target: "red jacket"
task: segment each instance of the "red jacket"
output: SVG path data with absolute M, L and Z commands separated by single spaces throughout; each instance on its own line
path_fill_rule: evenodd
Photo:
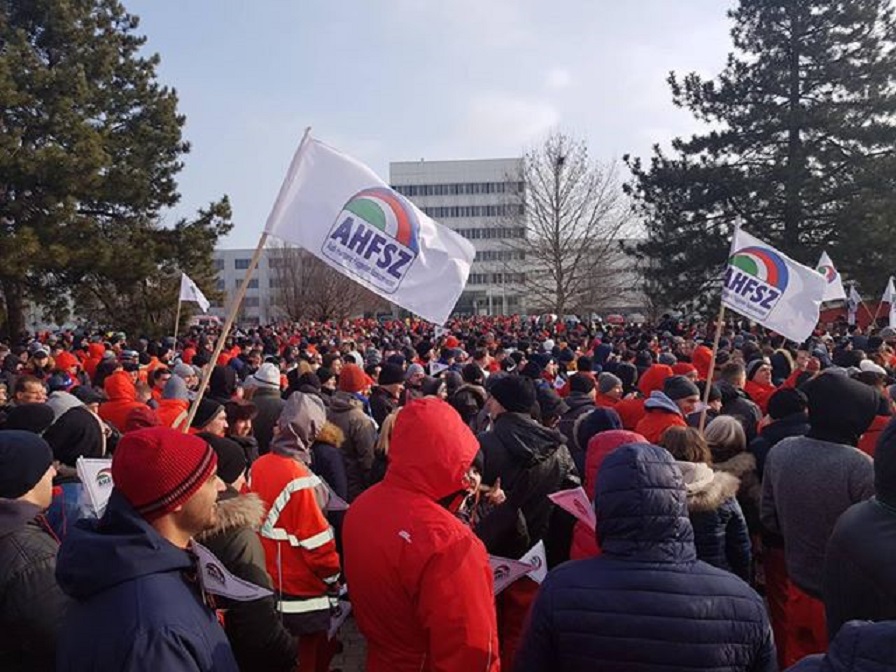
M 649 443 L 655 444 L 659 445 L 663 434 L 668 428 L 673 426 L 684 427 L 688 426 L 682 415 L 656 409 L 654 410 L 648 410 L 642 420 L 638 422 L 635 431 L 645 437 Z
M 588 444 L 586 456 L 583 487 L 590 501 L 594 500 L 597 476 L 604 458 L 620 446 L 632 443 L 644 443 L 648 442 L 642 435 L 626 430 L 609 430 L 598 434 L 592 437 Z M 600 549 L 597 542 L 596 530 L 591 530 L 582 521 L 576 521 L 570 552 L 570 560 L 584 559 L 600 555 Z
M 438 502 L 463 489 L 463 477 L 480 447 L 474 435 L 448 404 L 434 397 L 411 401 L 401 411 L 393 430 L 385 479 L 359 496 L 347 511 L 343 531 L 344 561 L 356 620 L 367 641 L 367 672 L 431 672 L 444 670 L 498 672 L 500 668 L 492 576 L 486 550 L 474 534 Z
M 749 395 L 750 399 L 758 405 L 764 416 L 767 412 L 768 402 L 770 398 L 778 388 L 773 385 L 762 385 L 752 380 L 748 380 L 744 387 L 744 391 Z
M 857 447 L 861 451 L 874 458 L 878 440 L 884 429 L 893 417 L 891 416 L 876 415 L 874 419 L 869 427 L 861 437 Z
M 636 397 L 620 400 L 613 408 L 619 415 L 625 429 L 634 431 L 638 424 L 645 415 L 644 398 Z
M 106 378 L 104 385 L 104 390 L 109 400 L 100 404 L 98 413 L 102 419 L 123 433 L 128 415 L 133 409 L 146 406 L 140 402 L 136 401 L 136 388 L 129 374 L 123 371 L 117 371 Z

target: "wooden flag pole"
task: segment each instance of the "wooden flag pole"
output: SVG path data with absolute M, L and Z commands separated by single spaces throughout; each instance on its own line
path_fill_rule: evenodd
M 179 322 L 181 314 L 182 301 L 179 297 L 177 307 L 175 324 L 174 327 L 174 348 L 176 353 L 178 330 L 179 332 Z
M 707 379 L 705 383 L 699 426 L 699 430 L 702 434 L 705 427 L 709 398 L 714 375 L 715 366 L 725 315 L 725 306 L 721 302 L 718 317 L 709 366 Z
M 247 290 L 252 274 L 256 269 L 269 235 L 267 227 L 260 237 L 258 244 L 239 288 L 230 305 L 227 317 L 223 325 L 211 358 L 204 370 L 196 396 L 190 407 L 188 415 L 183 427 L 184 432 L 188 431 L 195 417 L 217 361 L 222 351 L 228 334 L 234 323 L 236 316 Z M 298 168 L 302 154 L 301 150 L 305 145 L 310 135 L 311 128 L 307 127 L 285 179 L 282 184 L 271 213 L 271 217 L 278 214 L 285 196 Z

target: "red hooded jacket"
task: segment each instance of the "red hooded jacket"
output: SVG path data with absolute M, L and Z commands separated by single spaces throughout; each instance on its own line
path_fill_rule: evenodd
M 479 448 L 478 440 L 444 400 L 428 397 L 412 401 L 400 411 L 392 435 L 386 478 L 359 496 L 347 512 L 343 530 L 345 576 L 351 587 L 352 605 L 357 622 L 368 643 L 366 669 L 370 672 L 421 672 L 445 670 L 497 672 L 500 668 L 492 575 L 485 547 L 468 528 L 437 502 L 463 489 L 463 478 Z
M 145 407 L 143 403 L 136 401 L 136 388 L 129 374 L 123 371 L 117 371 L 106 378 L 104 388 L 108 401 L 101 403 L 99 407 L 99 416 L 105 421 L 120 431 L 124 432 L 127 418 L 130 412 L 136 408 Z

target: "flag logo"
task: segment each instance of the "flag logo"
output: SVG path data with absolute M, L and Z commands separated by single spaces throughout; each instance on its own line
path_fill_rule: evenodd
M 767 318 L 786 290 L 789 280 L 788 266 L 782 256 L 774 250 L 766 247 L 752 245 L 739 249 L 730 256 L 724 280 L 724 288 L 736 305 L 736 309 L 740 311 L 748 317 L 761 321 Z
M 323 243 L 322 252 L 326 258 L 385 293 L 390 294 L 397 290 L 419 254 L 420 248 L 420 226 L 414 207 L 398 193 L 386 187 L 373 187 L 358 192 L 344 205 Z
M 823 275 L 826 279 L 828 283 L 832 283 L 836 280 L 837 272 L 832 265 L 822 265 L 817 268 L 817 271 Z
M 97 472 L 95 479 L 97 486 L 102 487 L 108 487 L 112 485 L 112 481 L 111 468 L 103 468 Z
M 226 586 L 226 578 L 221 569 L 214 562 L 206 562 L 204 565 L 205 572 L 207 577 L 218 585 L 222 586 Z

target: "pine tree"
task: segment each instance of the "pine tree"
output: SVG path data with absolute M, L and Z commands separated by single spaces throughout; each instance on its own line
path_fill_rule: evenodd
M 680 79 L 674 72 L 668 78 L 675 104 L 692 112 L 710 130 L 687 139 L 674 139 L 671 155 L 655 147 L 648 167 L 640 159 L 625 157 L 634 178 L 626 186 L 645 225 L 648 239 L 632 247 L 647 273 L 648 291 L 671 307 L 705 295 L 714 285 L 727 254 L 732 227 L 735 223 L 808 265 L 814 265 L 822 249 L 828 249 L 842 271 L 868 287 L 875 287 L 894 271 L 892 232 L 896 219 L 896 22 L 890 0 L 743 0 L 730 13 L 734 50 L 717 80 L 705 80 L 694 72 Z
M 62 309 L 73 298 L 76 309 L 93 307 L 91 302 L 81 306 L 93 284 L 122 298 L 141 282 L 161 282 L 174 257 L 165 241 L 174 234 L 159 227 L 159 213 L 179 200 L 175 178 L 190 147 L 181 134 L 185 118 L 177 112 L 177 93 L 155 81 L 159 57 L 141 55 L 145 38 L 136 34 L 138 18 L 127 13 L 118 0 L 0 0 L 0 258 L 0 289 L 4 300 L 8 334 L 14 337 L 22 331 L 24 302 L 28 301 Z M 197 223 L 206 223 L 217 236 L 230 225 L 200 213 Z M 211 206 L 217 214 L 230 210 L 225 201 Z M 130 310 L 139 313 L 143 307 L 135 304 Z M 215 241 L 204 253 L 210 257 Z

